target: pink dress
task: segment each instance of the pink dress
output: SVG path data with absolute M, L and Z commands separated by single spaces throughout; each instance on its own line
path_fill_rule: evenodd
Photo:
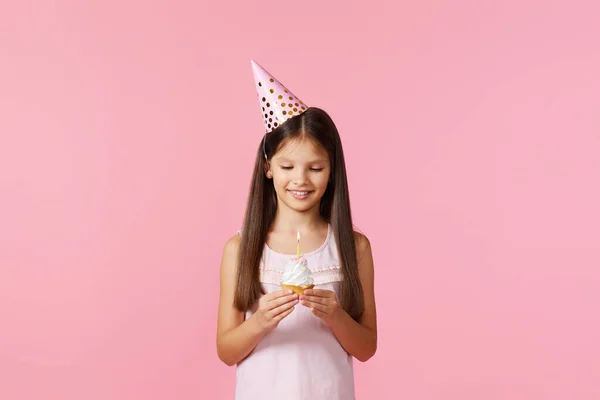
M 250 355 L 236 366 L 236 400 L 282 400 L 351 400 L 355 398 L 352 357 L 342 347 L 331 330 L 305 306 L 297 304 L 293 312 L 281 321 L 277 328 L 265 335 Z M 320 248 L 304 255 L 313 274 L 316 289 L 333 290 L 339 296 L 339 285 L 342 278 L 337 250 L 331 226 L 329 226 L 327 238 Z M 274 252 L 266 244 L 260 266 L 260 280 L 267 293 L 281 290 L 280 284 L 285 264 L 294 255 L 285 255 Z M 252 309 L 248 310 L 245 316 L 247 320 L 256 309 L 256 304 Z

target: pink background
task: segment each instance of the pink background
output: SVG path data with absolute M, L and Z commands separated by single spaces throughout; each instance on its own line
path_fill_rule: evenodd
M 0 398 L 8 400 L 42 399 L 79 400 L 232 399 L 235 372 L 218 361 L 215 346 L 218 269 L 223 243 L 240 227 L 254 154 L 263 130 L 249 60 L 255 58 L 307 103 L 327 109 L 338 125 L 345 145 L 355 223 L 371 240 L 375 259 L 380 340 L 378 354 L 366 364 L 355 363 L 358 399 L 465 400 L 599 399 L 600 391 L 600 55 L 597 1 L 472 1 L 378 2 L 374 1 L 242 2 L 159 1 L 72 1 L 2 2 L 0 17 Z

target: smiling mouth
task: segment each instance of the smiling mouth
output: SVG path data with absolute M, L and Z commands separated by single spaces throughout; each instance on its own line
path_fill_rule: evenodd
M 294 198 L 299 199 L 304 199 L 308 197 L 313 191 L 302 191 L 288 190 L 288 191 Z

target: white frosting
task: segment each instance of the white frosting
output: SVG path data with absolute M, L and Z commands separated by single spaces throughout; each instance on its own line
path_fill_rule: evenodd
M 312 285 L 314 281 L 313 279 L 311 270 L 307 266 L 307 260 L 303 257 L 299 258 L 293 258 L 286 264 L 283 276 L 282 284 L 297 286 Z

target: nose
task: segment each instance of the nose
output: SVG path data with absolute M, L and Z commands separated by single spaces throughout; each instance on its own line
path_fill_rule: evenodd
M 307 179 L 307 172 L 302 168 L 296 168 L 294 172 L 293 180 L 295 184 L 299 185 L 305 183 Z

